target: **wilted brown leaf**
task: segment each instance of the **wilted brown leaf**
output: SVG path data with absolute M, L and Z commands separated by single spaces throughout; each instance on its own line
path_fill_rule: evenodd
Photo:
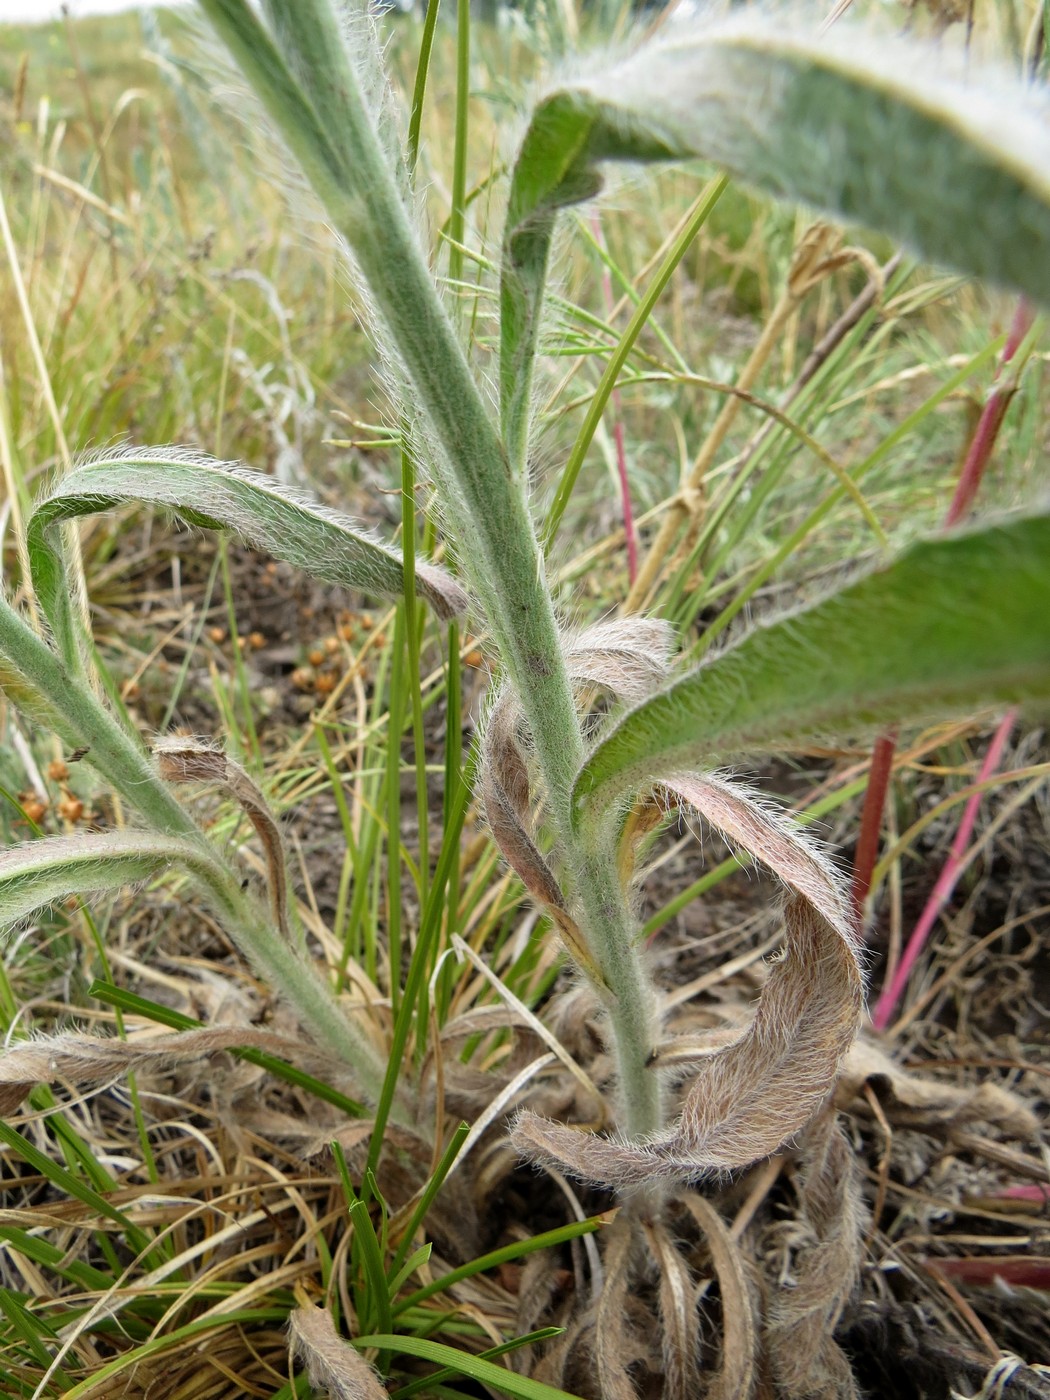
M 162 1035 L 152 1035 L 131 1040 L 103 1039 L 70 1033 L 59 1034 L 14 1045 L 0 1055 L 0 1114 L 11 1114 L 37 1084 L 66 1081 L 80 1088 L 100 1083 L 133 1070 L 151 1067 L 162 1069 L 207 1057 L 218 1052 L 236 1049 L 256 1049 L 287 1058 L 301 1059 L 303 1046 L 277 1035 L 245 1026 L 209 1028 Z
M 372 1368 L 360 1354 L 336 1332 L 331 1315 L 327 1309 L 303 1304 L 289 1316 L 289 1332 L 294 1354 L 305 1364 L 310 1384 L 315 1388 L 325 1391 L 332 1400 L 387 1400 L 388 1393 Z
M 590 1181 L 624 1189 L 657 1178 L 692 1179 L 746 1165 L 773 1152 L 810 1120 L 834 1086 L 840 1062 L 853 1041 L 863 1001 L 854 914 L 827 859 L 781 818 L 719 776 L 688 774 L 661 781 L 660 790 L 693 807 L 778 874 L 793 891 L 785 906 L 786 949 L 770 976 L 750 1028 L 733 1043 L 704 1058 L 685 1099 L 681 1117 L 670 1130 L 638 1143 L 589 1135 L 525 1112 L 518 1119 L 512 1138 L 523 1153 Z

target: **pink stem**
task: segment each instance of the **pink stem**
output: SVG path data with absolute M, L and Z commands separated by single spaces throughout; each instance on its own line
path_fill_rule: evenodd
M 614 439 L 626 542 L 629 584 L 633 585 L 637 576 L 638 562 L 638 551 L 627 465 L 621 396 L 618 388 L 614 388 L 611 395 L 614 419 Z M 603 297 L 607 313 L 611 315 L 615 305 L 610 272 L 607 266 L 603 264 L 602 281 Z M 594 210 L 591 217 L 592 229 L 596 241 L 601 248 L 605 248 L 604 236 L 599 212 Z
M 854 865 L 853 896 L 856 908 L 861 914 L 868 891 L 877 853 L 879 828 L 892 767 L 896 738 L 892 731 L 880 737 L 875 746 Z M 1017 386 L 1010 385 L 993 391 L 984 406 L 944 521 L 945 529 L 955 525 L 972 505 L 989 461 L 1008 406 Z M 1017 306 L 997 371 L 997 378 L 1010 362 L 1030 329 L 1034 316 L 1027 302 L 1022 298 Z M 914 961 L 914 956 L 891 971 L 896 1002 L 902 987 L 901 981 Z M 885 1020 L 872 1019 L 875 1029 L 884 1029 Z M 909 945 L 910 949 L 920 931 L 917 927 Z
M 614 425 L 614 438 L 616 447 L 617 465 L 620 484 L 627 553 L 629 583 L 633 586 L 637 577 L 638 563 L 637 539 L 634 525 L 632 504 L 627 469 L 624 428 L 621 413 L 620 395 L 618 389 L 614 389 L 612 394 L 616 419 Z
M 939 915 L 951 897 L 957 882 L 965 867 L 963 859 L 974 827 L 982 795 L 976 791 L 966 802 L 962 818 L 943 868 L 910 938 L 890 984 L 881 994 L 872 1015 L 872 1026 L 878 1032 L 884 1031 L 895 1013 L 913 967 Z M 984 782 L 993 775 L 998 767 L 1018 714 L 1017 708 L 1011 708 L 1001 721 L 989 746 L 980 770 L 978 782 Z

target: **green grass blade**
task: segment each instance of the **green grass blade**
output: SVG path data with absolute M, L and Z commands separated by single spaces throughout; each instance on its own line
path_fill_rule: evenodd
M 597 1230 L 607 1223 L 606 1217 L 596 1216 L 571 1223 L 494 1250 L 452 1270 L 394 1304 L 394 1314 L 398 1315 L 466 1278 L 518 1259 L 541 1249 L 557 1246 L 570 1240 Z
M 574 792 L 574 817 L 581 825 L 589 814 L 615 810 L 618 798 L 641 787 L 656 774 L 710 764 L 711 756 L 788 747 L 808 737 L 879 727 L 931 715 L 941 717 L 994 704 L 1017 703 L 1050 695 L 1050 515 L 1008 521 L 978 531 L 917 543 L 888 564 L 824 600 L 755 631 L 639 706 L 600 744 L 581 770 Z
M 1022 82 L 1000 76 L 982 87 L 976 74 L 946 77 L 932 54 L 916 54 L 915 44 L 837 26 L 824 36 L 790 32 L 782 16 L 759 17 L 747 12 L 651 43 L 619 62 L 545 97 L 533 112 L 512 176 L 502 254 L 500 400 L 505 435 L 513 465 L 522 468 L 534 360 L 552 236 L 558 210 L 596 195 L 602 162 L 707 159 L 767 192 L 886 232 L 925 258 L 1010 286 L 1041 302 L 1050 301 L 1050 267 L 1042 252 L 1050 240 L 1050 151 L 1043 114 Z
M 369 1147 L 367 1170 L 375 1171 L 382 1146 L 383 1137 L 399 1083 L 404 1076 L 406 1047 L 416 1020 L 416 1004 L 431 969 L 434 945 L 440 930 L 445 888 L 451 871 L 471 793 L 471 786 L 465 782 L 460 789 L 443 834 L 443 842 L 409 966 L 402 998 L 394 1024 L 386 1071 L 375 1115 L 375 1125 Z
M 421 1358 L 450 1369 L 453 1373 L 466 1375 L 479 1382 L 522 1400 L 578 1400 L 569 1393 L 519 1375 L 478 1356 L 459 1351 L 453 1347 L 419 1338 L 391 1334 L 356 1337 L 353 1344 L 358 1348 L 375 1347 Z
M 0 1249 L 16 1251 L 35 1264 L 47 1269 L 54 1274 L 84 1292 L 104 1292 L 112 1287 L 113 1279 L 111 1275 L 82 1261 L 70 1258 L 69 1253 L 38 1235 L 16 1227 L 0 1227 Z
M 411 1275 L 424 1264 L 428 1262 L 432 1252 L 433 1246 L 430 1242 L 413 1251 L 410 1255 L 396 1272 L 391 1274 L 388 1289 L 389 1297 L 394 1298 Z
M 433 1173 L 425 1185 L 405 1227 L 403 1237 L 388 1272 L 392 1276 L 399 1273 L 403 1261 L 414 1236 L 453 1165 L 469 1133 L 469 1125 L 465 1122 L 460 1122 L 454 1131 Z M 397 1289 L 391 1284 L 391 1295 L 395 1296 Z
M 180 1343 L 206 1337 L 209 1332 L 222 1330 L 241 1322 L 247 1327 L 265 1325 L 282 1325 L 286 1320 L 287 1308 L 255 1308 L 214 1312 L 167 1332 L 163 1331 L 146 1342 L 93 1369 L 90 1375 L 67 1391 L 64 1400 L 84 1400 L 97 1393 L 106 1381 L 128 1373 L 124 1385 L 110 1393 L 125 1393 L 138 1366 L 152 1357 L 178 1347 Z
M 26 1308 L 23 1301 L 10 1289 L 3 1287 L 0 1291 L 0 1308 L 14 1331 L 23 1341 L 43 1374 L 49 1370 L 52 1361 L 47 1345 L 55 1345 L 58 1339 L 55 1331 L 46 1321 Z M 72 1382 L 64 1370 L 56 1368 L 54 1375 L 67 1390 Z
M 234 1057 L 255 1065 L 273 1076 L 331 1104 L 352 1117 L 364 1117 L 365 1109 L 362 1105 L 321 1080 L 267 1052 L 251 1048 L 229 1050 Z M 203 1022 L 103 981 L 95 981 L 89 989 L 89 996 L 126 1013 L 141 1016 L 176 1030 L 202 1029 Z
M 505 1342 L 498 1346 L 490 1348 L 478 1354 L 478 1359 L 490 1361 L 526 1346 L 560 1335 L 565 1331 L 561 1327 L 546 1327 Z M 428 1390 L 446 1380 L 463 1373 L 460 1367 L 448 1367 L 427 1377 L 422 1377 L 391 1393 L 391 1400 L 408 1400 L 411 1396 Z
M 414 172 L 418 157 L 421 123 L 439 8 L 441 0 L 428 0 L 420 42 L 411 105 L 407 136 L 407 157 L 410 170 Z
M 722 177 L 712 182 L 696 203 L 693 214 L 669 249 L 645 293 L 638 303 L 603 372 L 560 478 L 544 529 L 544 546 L 549 549 L 568 504 L 585 457 L 621 371 L 640 333 L 676 269 L 726 187 L 729 178 Z M 513 422 L 507 424 L 508 434 L 525 433 L 524 421 L 516 427 L 517 415 L 527 411 L 527 399 L 510 408 Z
M 383 1266 L 381 1249 L 365 1201 L 355 1200 L 349 1207 L 349 1213 L 360 1247 L 360 1252 L 377 1326 L 389 1330 L 392 1323 L 388 1283 Z
M 71 1172 L 54 1161 L 5 1122 L 0 1119 L 0 1143 L 19 1154 L 25 1162 L 65 1194 L 77 1200 L 101 1216 L 114 1222 L 125 1229 L 134 1229 L 122 1211 L 112 1205 L 101 1195 Z
M 148 503 L 172 509 L 192 525 L 233 530 L 247 542 L 324 581 L 386 597 L 400 597 L 405 580 L 401 555 L 346 517 L 304 494 L 244 467 L 173 448 L 123 449 L 83 462 L 61 480 L 34 512 L 27 532 L 34 587 L 48 618 L 54 622 L 68 606 L 69 591 L 54 532 L 61 521 L 105 511 L 129 503 Z M 427 564 L 415 564 L 416 589 L 446 621 L 466 609 L 466 595 L 447 573 Z
M 470 0 L 457 0 L 456 41 L 456 82 L 452 193 L 452 205 L 449 220 L 449 278 L 454 283 L 460 282 L 463 270 L 463 248 L 465 230 L 467 146 L 469 121 L 471 14 Z

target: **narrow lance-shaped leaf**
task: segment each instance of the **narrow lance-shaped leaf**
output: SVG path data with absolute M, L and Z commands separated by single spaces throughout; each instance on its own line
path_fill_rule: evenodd
M 61 634 L 69 597 L 60 552 L 52 542 L 52 532 L 62 520 L 104 511 L 129 503 L 149 503 L 170 508 L 191 525 L 234 531 L 252 545 L 327 582 L 383 596 L 399 597 L 405 581 L 400 553 L 375 538 L 355 522 L 309 497 L 239 465 L 172 448 L 125 449 L 80 462 L 38 506 L 29 523 L 28 540 L 34 587 L 48 618 Z M 466 594 L 446 572 L 432 565 L 418 563 L 415 570 L 416 590 L 445 621 L 466 610 Z
M 541 302 L 555 215 L 561 207 L 593 196 L 601 185 L 597 167 L 605 161 L 703 158 L 717 163 L 762 190 L 886 232 L 924 257 L 1020 290 L 1039 302 L 1050 301 L 1050 143 L 1045 109 L 1019 81 L 996 73 L 988 84 L 944 73 L 944 60 L 908 42 L 838 25 L 827 33 L 792 32 L 783 15 L 763 17 L 746 12 L 704 22 L 702 27 L 648 44 L 631 56 L 547 96 L 534 112 L 514 170 L 503 249 L 500 391 L 504 430 L 515 466 L 522 467 Z
M 0 927 L 11 926 L 46 904 L 68 898 L 71 891 L 109 891 L 156 876 L 175 863 L 188 867 L 210 887 L 222 884 L 223 872 L 201 847 L 187 840 L 148 832 L 126 831 L 46 838 L 0 852 Z
M 11 1114 L 38 1083 L 52 1084 L 61 1079 L 83 1089 L 140 1068 L 163 1069 L 229 1051 L 248 1049 L 301 1061 L 303 1044 L 251 1026 L 219 1026 L 189 1030 L 181 1033 L 138 1037 L 130 1041 L 113 1037 L 103 1038 L 67 1032 L 15 1043 L 0 1053 L 0 1116 Z
M 610 811 L 625 794 L 643 789 L 662 772 L 700 767 L 711 757 L 787 748 L 813 736 L 850 733 L 931 716 L 940 718 L 989 706 L 1050 698 L 1050 516 L 1015 519 L 969 533 L 916 543 L 887 565 L 823 600 L 761 627 L 638 706 L 595 748 L 576 780 L 573 804 L 576 825 Z

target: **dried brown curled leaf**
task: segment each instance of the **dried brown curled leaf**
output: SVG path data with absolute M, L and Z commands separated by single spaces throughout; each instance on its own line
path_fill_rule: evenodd
M 301 1058 L 302 1044 L 247 1026 L 209 1028 L 162 1035 L 152 1035 L 130 1040 L 102 1039 L 69 1032 L 17 1044 L 0 1054 L 0 1115 L 12 1113 L 37 1084 L 65 1081 L 81 1088 L 101 1083 L 133 1070 L 150 1067 L 161 1069 L 202 1059 L 219 1052 L 236 1049 L 255 1049 L 282 1056 Z
M 704 1058 L 685 1099 L 681 1116 L 671 1129 L 641 1142 L 596 1137 L 524 1112 L 517 1121 L 512 1140 L 528 1155 L 586 1180 L 623 1189 L 657 1178 L 695 1179 L 748 1164 L 775 1151 L 808 1122 L 832 1090 L 841 1060 L 854 1039 L 862 1004 L 862 982 L 852 910 L 827 859 L 779 817 L 719 777 L 687 774 L 663 781 L 662 790 L 695 808 L 772 869 L 793 890 L 785 907 L 786 949 L 769 978 L 751 1025 L 736 1041 Z
M 293 1352 L 305 1366 L 311 1386 L 326 1393 L 333 1400 L 387 1400 L 388 1393 L 375 1372 L 363 1357 L 337 1333 L 330 1312 L 326 1309 L 309 1305 L 301 1305 L 289 1317 L 289 1332 Z
M 676 1247 L 666 1227 L 658 1221 L 646 1220 L 642 1227 L 657 1269 L 664 1375 L 664 1400 L 693 1400 L 699 1389 L 699 1318 L 696 1305 L 695 1289 L 688 1266 Z
M 527 766 L 518 741 L 519 708 L 508 692 L 504 692 L 495 702 L 488 717 L 482 744 L 481 787 L 487 820 L 493 836 L 503 855 L 533 897 L 552 911 L 565 912 L 565 902 L 560 888 L 546 860 L 535 844 L 528 829 L 531 824 L 531 798 Z
M 519 734 L 522 721 L 520 705 L 508 690 L 498 696 L 489 711 L 482 743 L 481 787 L 488 823 L 501 852 L 533 896 L 549 910 L 573 949 L 580 940 L 575 925 L 567 913 L 564 897 L 552 870 L 533 839 L 533 801 L 529 773 Z M 642 700 L 667 674 L 672 632 L 664 621 L 632 618 L 608 620 L 587 629 L 566 646 L 566 665 L 573 680 L 603 687 L 622 701 Z
M 533 839 L 529 829 L 532 824 L 531 795 L 527 766 L 518 741 L 519 707 L 510 694 L 505 692 L 492 707 L 483 737 L 480 787 L 490 830 L 502 854 L 533 897 L 545 908 L 575 961 L 587 970 L 595 981 L 601 982 L 600 973 L 582 938 L 577 923 L 569 912 L 561 889 L 550 866 Z
M 602 1400 L 637 1400 L 637 1392 L 629 1374 L 629 1368 L 637 1358 L 636 1341 L 627 1322 L 627 1306 L 632 1250 L 631 1222 L 621 1215 L 607 1232 L 605 1262 L 605 1281 L 596 1309 L 594 1346 L 596 1367 Z
M 566 647 L 566 664 L 571 678 L 575 681 L 603 687 L 621 701 L 635 703 L 645 698 L 667 676 L 670 664 L 673 635 L 670 625 L 658 619 L 630 617 L 611 619 L 594 625 L 580 634 Z
M 262 792 L 241 766 L 208 741 L 193 737 L 169 736 L 156 741 L 153 751 L 162 777 L 170 783 L 212 783 L 242 808 L 260 838 L 266 862 L 271 903 L 275 921 L 285 937 L 290 937 L 287 913 L 287 877 L 284 844 L 279 826 Z
M 798 1238 L 788 1278 L 772 1291 L 767 1308 L 765 1334 L 771 1367 L 783 1400 L 856 1400 L 857 1391 L 849 1363 L 832 1335 L 857 1280 L 861 1263 L 863 1212 L 857 1178 L 855 1156 L 833 1111 L 813 1124 L 800 1153 L 799 1209 L 793 1231 Z
M 677 1198 L 693 1216 L 704 1235 L 718 1279 L 723 1321 L 722 1366 L 707 1390 L 707 1400 L 749 1400 L 754 1387 L 756 1340 L 754 1313 L 740 1250 L 719 1214 L 706 1198 L 691 1192 L 683 1192 Z
M 1033 1139 L 1039 1132 L 1039 1120 L 1014 1094 L 994 1083 L 986 1081 L 978 1085 L 951 1084 L 914 1073 L 894 1062 L 886 1052 L 865 1037 L 855 1043 L 845 1060 L 836 1095 L 839 1106 L 845 1108 L 861 1095 L 865 1085 L 870 1084 L 877 1094 L 890 1121 L 901 1125 L 918 1128 L 961 1128 L 979 1124 L 995 1128 L 1005 1135 L 1022 1139 Z

